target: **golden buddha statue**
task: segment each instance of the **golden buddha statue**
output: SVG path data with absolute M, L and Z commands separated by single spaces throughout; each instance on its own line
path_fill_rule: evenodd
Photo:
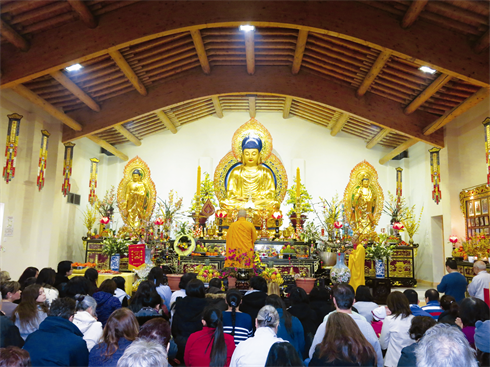
M 353 231 L 356 233 L 369 233 L 373 231 L 376 226 L 373 215 L 373 209 L 375 206 L 376 200 L 376 196 L 370 188 L 369 185 L 369 177 L 366 173 L 361 179 L 360 186 L 354 194 L 352 205 L 351 221 L 353 224 Z
M 132 180 L 127 184 L 125 205 L 123 205 L 124 209 L 127 214 L 127 219 L 129 226 L 135 229 L 140 227 L 141 223 L 145 218 L 145 209 L 147 202 L 147 196 L 148 190 L 145 185 L 141 180 L 142 176 L 140 171 L 136 169 L 132 173 Z

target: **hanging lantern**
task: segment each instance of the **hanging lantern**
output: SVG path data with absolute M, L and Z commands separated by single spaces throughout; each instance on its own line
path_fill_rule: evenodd
M 395 222 L 393 225 L 393 229 L 398 230 L 398 231 L 403 229 L 404 227 L 404 225 L 403 224 L 399 222 Z
M 457 243 L 458 241 L 458 237 L 454 235 L 450 235 L 452 236 L 449 236 L 449 241 L 453 244 Z
M 6 164 L 3 170 L 3 177 L 7 184 L 14 178 L 15 174 L 15 161 L 17 154 L 17 150 L 20 128 L 20 121 L 24 116 L 15 113 L 7 116 L 9 119 L 7 131 L 7 138 L 5 154 L 6 158 Z

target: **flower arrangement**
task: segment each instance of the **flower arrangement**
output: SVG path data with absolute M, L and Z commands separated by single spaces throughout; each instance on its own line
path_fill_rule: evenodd
M 407 213 L 407 208 L 405 198 L 401 197 L 399 201 L 398 197 L 393 195 L 389 190 L 388 193 L 388 200 L 386 200 L 384 205 L 383 212 L 388 215 L 391 219 L 391 223 L 400 222 L 405 221 Z
M 478 256 L 478 260 L 479 259 L 485 258 L 489 256 L 490 246 L 490 238 L 483 235 L 475 236 L 466 240 L 462 242 L 462 246 L 464 250 L 468 256 Z
M 251 267 L 252 263 L 252 261 L 249 257 L 247 253 L 239 253 L 237 249 L 229 249 L 227 252 L 227 257 L 226 255 L 225 260 L 233 261 L 238 263 L 241 267 L 247 267 L 247 268 Z M 251 252 L 254 249 L 250 249 Z
M 318 231 L 318 227 L 311 221 L 304 226 L 303 230 L 299 235 L 301 241 L 307 243 L 313 243 L 319 240 L 320 240 L 320 235 Z
M 87 208 L 85 212 L 83 212 L 83 222 L 88 232 L 88 236 L 90 236 L 92 232 L 93 227 L 96 221 L 97 215 L 97 209 L 87 204 Z
M 301 184 L 300 198 L 300 202 L 301 210 L 300 209 L 301 214 L 305 214 L 313 211 L 310 201 L 312 198 L 308 192 L 303 184 Z M 292 185 L 287 191 L 287 199 L 286 204 L 292 205 L 292 208 L 288 211 L 287 215 L 290 216 L 296 213 L 296 203 L 297 205 L 296 196 L 296 185 Z
M 267 268 L 259 275 L 268 281 L 269 282 L 273 282 L 279 284 L 277 285 L 281 285 L 285 282 L 284 281 L 280 272 L 277 268 Z
M 204 178 L 205 179 L 201 180 L 199 203 L 198 201 L 197 192 L 192 201 L 191 206 L 189 212 L 192 214 L 201 209 L 208 199 L 209 199 L 211 203 L 215 208 L 217 205 L 215 198 L 214 183 L 210 179 L 209 173 L 204 172 Z
M 417 220 L 417 216 L 415 212 L 415 205 L 414 205 L 406 210 L 406 215 L 405 217 L 401 222 L 404 226 L 407 233 L 409 237 L 410 238 L 409 243 L 413 243 L 413 237 L 419 229 L 423 211 L 425 207 L 422 207 L 422 208 L 419 215 Z
M 163 200 L 159 198 L 157 212 L 160 212 L 162 218 L 164 222 L 164 227 L 168 226 L 168 228 L 164 228 L 169 230 L 172 223 L 181 213 L 180 213 L 182 206 L 183 198 L 178 196 L 177 192 L 173 190 L 169 191 L 168 200 Z
M 111 185 L 111 189 L 107 190 L 104 196 L 103 200 L 101 200 L 97 199 L 95 206 L 97 210 L 102 217 L 106 217 L 111 218 L 114 213 L 114 209 L 116 204 L 116 198 L 115 187 Z
M 388 259 L 391 255 L 397 245 L 389 244 L 388 237 L 386 234 L 380 234 L 375 242 L 371 246 L 367 246 L 366 251 L 366 258 L 378 259 L 382 260 L 383 259 Z
M 102 243 L 103 247 L 102 248 L 102 253 L 106 255 L 110 256 L 118 254 L 123 255 L 127 255 L 128 253 L 128 244 L 129 242 L 124 239 L 118 238 L 114 236 L 108 236 L 110 237 L 106 237 Z
M 333 238 L 336 227 L 335 223 L 340 223 L 339 221 L 343 213 L 342 203 L 339 198 L 337 193 L 331 200 L 330 202 L 325 199 L 320 197 L 322 207 L 321 212 L 323 219 L 321 219 L 317 212 L 318 219 L 319 218 L 322 225 L 326 230 L 329 235 L 329 240 L 333 242 Z

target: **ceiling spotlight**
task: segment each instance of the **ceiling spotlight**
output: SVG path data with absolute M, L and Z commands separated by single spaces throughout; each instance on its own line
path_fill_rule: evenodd
M 428 73 L 433 74 L 437 72 L 438 71 L 427 66 L 422 66 L 418 69 L 426 73 Z
M 255 26 L 251 25 L 240 25 L 239 28 L 240 31 L 248 32 L 249 31 L 253 31 L 255 30 Z
M 70 71 L 68 72 L 77 71 L 83 68 L 83 66 L 79 64 L 75 64 L 65 68 L 65 70 Z

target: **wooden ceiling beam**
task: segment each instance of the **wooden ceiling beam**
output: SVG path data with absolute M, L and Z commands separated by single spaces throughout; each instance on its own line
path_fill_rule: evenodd
M 350 114 L 346 113 L 343 113 L 338 119 L 331 129 L 331 136 L 336 136 L 342 129 L 347 122 L 350 117 Z
M 109 51 L 109 54 L 114 61 L 134 87 L 141 95 L 145 96 L 147 95 L 147 91 L 145 87 L 121 53 L 117 50 Z
M 92 29 L 96 27 L 97 27 L 97 22 L 94 16 L 89 9 L 85 2 L 86 1 L 76 0 L 67 0 L 68 3 L 79 16 L 81 21 L 88 27 Z
M 95 111 L 100 111 L 100 106 L 88 95 L 81 89 L 70 79 L 61 71 L 57 71 L 50 74 L 56 80 L 74 95 L 80 100 L 84 103 L 90 108 Z
M 293 61 L 292 70 L 292 74 L 296 74 L 299 72 L 301 65 L 306 45 L 308 36 L 308 31 L 306 30 L 300 29 L 298 33 L 298 37 L 297 39 L 295 52 Z
M 385 138 L 390 132 L 390 130 L 388 129 L 382 129 L 367 143 L 366 147 L 367 149 L 371 149 Z
M 177 129 L 173 123 L 168 117 L 165 113 L 164 111 L 160 110 L 155 112 L 157 113 L 156 114 L 164 125 L 169 130 L 174 134 L 178 133 L 177 132 Z
M 285 101 L 283 111 L 283 118 L 286 119 L 289 117 L 291 107 L 293 98 L 289 96 L 288 95 L 285 99 Z
M 250 96 L 249 98 L 248 96 L 249 109 L 249 113 L 251 118 L 255 118 L 256 116 L 256 97 L 252 96 Z
M 413 138 L 411 138 L 406 141 L 398 146 L 379 160 L 379 164 L 383 165 L 392 159 L 412 146 L 418 142 L 418 140 Z
M 218 117 L 219 118 L 223 118 L 223 110 L 218 96 L 212 96 L 212 100 L 215 110 L 216 114 Z
M 73 119 L 39 96 L 26 87 L 22 85 L 18 85 L 11 88 L 14 91 L 32 103 L 36 105 L 45 111 L 52 116 L 59 120 L 72 129 L 76 131 L 82 131 L 82 125 Z
M 255 54 L 254 39 L 254 35 L 255 31 L 246 31 L 244 36 L 245 36 L 246 61 L 248 75 L 249 74 L 252 75 L 255 73 Z
M 479 38 L 474 47 L 474 51 L 478 53 L 483 53 L 481 52 L 489 48 L 490 40 L 490 34 L 488 29 L 483 35 Z
M 89 139 L 100 146 L 114 155 L 124 161 L 128 161 L 128 156 L 120 151 L 112 145 L 106 141 L 94 135 L 88 135 L 87 138 Z
M 462 114 L 482 101 L 487 98 L 490 94 L 488 88 L 481 88 L 481 89 L 469 97 L 460 104 L 445 113 L 439 118 L 424 129 L 424 134 L 429 135 L 433 133 L 439 129 L 447 124 L 455 118 Z
M 194 29 L 190 31 L 194 45 L 196 49 L 199 60 L 201 64 L 202 69 L 205 74 L 210 74 L 211 71 L 208 59 L 205 48 L 200 31 L 198 29 Z
M 412 1 L 409 7 L 402 20 L 402 28 L 406 29 L 408 28 L 416 21 L 420 14 L 424 9 L 428 2 L 428 0 L 412 0 Z
M 25 52 L 29 50 L 30 46 L 28 41 L 18 33 L 12 27 L 2 20 L 0 20 L 0 32 L 3 37 L 15 47 L 21 51 Z
M 412 101 L 404 110 L 406 114 L 412 113 L 432 96 L 452 79 L 452 77 L 446 74 L 442 74 L 435 80 Z
M 283 98 L 289 96 L 299 100 L 304 100 L 333 109 L 348 111 L 351 115 L 361 117 L 382 128 L 388 128 L 406 136 L 413 137 L 437 147 L 444 147 L 444 139 L 442 130 L 426 137 L 423 133 L 423 129 L 435 120 L 433 115 L 419 110 L 409 115 L 404 114 L 398 102 L 370 93 L 359 100 L 352 97 L 352 88 L 321 77 L 305 69 L 297 75 L 292 75 L 290 66 L 272 66 L 265 68 L 259 68 L 253 77 L 243 71 L 243 66 L 222 66 L 206 76 L 201 69 L 193 69 L 177 77 L 171 78 L 151 87 L 151 95 L 144 97 L 133 91 L 104 101 L 104 107 L 97 113 L 85 108 L 70 112 L 70 116 L 84 125 L 84 132 L 76 133 L 64 129 L 63 140 L 67 141 L 104 130 L 114 125 L 128 122 L 159 110 L 171 108 L 186 101 L 191 101 L 219 95 L 223 98 L 228 94 L 252 95 L 263 94 L 272 94 Z
M 383 50 L 378 56 L 376 60 L 362 82 L 357 91 L 357 96 L 360 97 L 364 95 L 372 84 L 378 75 L 384 67 L 388 61 L 392 54 L 390 50 Z
M 122 125 L 116 125 L 115 124 L 114 129 L 118 132 L 135 145 L 137 146 L 141 146 L 141 140 L 140 140 Z

